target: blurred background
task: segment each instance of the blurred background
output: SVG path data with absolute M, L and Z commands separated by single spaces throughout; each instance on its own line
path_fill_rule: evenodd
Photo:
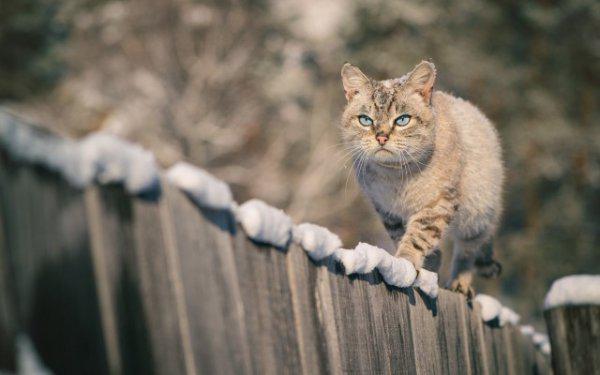
M 476 288 L 496 295 L 523 314 L 526 321 L 540 322 L 543 297 L 554 278 L 573 273 L 600 273 L 600 2 L 593 0 L 483 1 L 283 0 L 218 1 L 166 0 L 3 0 L 0 9 L 0 103 L 19 115 L 71 138 L 102 130 L 133 140 L 154 151 L 162 167 L 183 159 L 197 164 L 231 184 L 238 202 L 255 196 L 286 210 L 296 222 L 311 221 L 328 227 L 340 235 L 347 247 L 364 240 L 390 249 L 391 243 L 369 204 L 357 189 L 347 156 L 342 150 L 338 122 L 345 101 L 339 75 L 342 64 L 348 60 L 376 79 L 400 77 L 423 59 L 431 59 L 438 68 L 437 87 L 472 101 L 490 117 L 501 133 L 507 170 L 504 220 L 494 247 L 505 268 L 501 280 L 477 281 Z

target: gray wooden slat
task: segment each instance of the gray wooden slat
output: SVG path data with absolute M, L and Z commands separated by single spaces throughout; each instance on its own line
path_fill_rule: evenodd
M 535 374 L 539 373 L 537 369 L 536 358 L 536 354 L 537 350 L 534 346 L 531 337 L 526 337 L 528 336 L 521 335 L 522 349 L 522 356 L 524 360 L 524 371 L 521 373 Z
M 500 329 L 494 326 L 486 325 L 484 327 L 484 332 L 487 343 L 490 350 L 491 356 L 493 360 L 493 368 L 495 373 L 504 375 L 508 373 L 507 368 L 505 361 L 505 354 L 506 356 L 505 346 L 502 339 L 502 333 Z
M 534 373 L 542 375 L 553 374 L 553 372 L 546 355 L 542 354 L 539 350 L 535 350 L 534 354 L 535 358 L 535 366 Z M 579 367 L 573 374 L 580 374 L 585 375 L 594 374 L 594 375 L 598 372 L 589 372 L 583 371 L 579 371 Z M 560 371 L 558 374 L 562 374 Z
M 170 225 L 168 231 L 172 233 L 176 248 L 172 260 L 179 271 L 174 274 L 172 282 L 181 283 L 180 288 L 184 302 L 185 311 L 181 311 L 181 319 L 188 327 L 195 369 L 188 368 L 188 372 L 213 373 L 249 373 L 251 367 L 248 341 L 244 324 L 245 316 L 241 287 L 247 283 L 246 274 L 237 271 L 232 238 L 232 233 L 236 230 L 231 215 L 227 212 L 199 209 L 182 193 L 165 184 L 163 197 L 166 211 L 162 215 L 163 225 Z M 236 253 L 248 251 L 259 253 L 254 249 L 242 249 Z
M 528 372 L 527 359 L 527 349 L 525 339 L 518 329 L 518 328 L 511 325 L 507 329 L 509 332 L 509 338 L 511 342 L 512 351 L 513 355 L 514 369 L 515 374 L 523 374 Z
M 552 366 L 555 373 L 560 374 L 573 374 L 574 372 L 569 345 L 567 341 L 568 333 L 567 323 L 565 319 L 565 311 L 560 308 L 555 308 L 544 312 L 548 333 L 552 348 Z
M 17 166 L 13 164 L 6 167 L 9 194 L 2 197 L 5 211 L 8 263 L 14 286 L 14 298 L 17 305 L 18 329 L 30 336 L 43 361 L 56 373 L 106 373 L 106 364 L 94 284 L 94 276 L 90 256 L 82 193 L 70 187 L 55 175 L 37 168 Z M 60 337 L 60 346 L 56 343 Z
M 519 362 L 516 367 L 516 374 L 543 374 L 550 373 L 549 368 L 550 363 L 548 358 L 544 356 L 539 357 L 544 361 L 544 365 L 542 369 L 540 369 L 536 361 L 539 353 L 538 349 L 534 345 L 531 337 L 522 334 L 517 327 L 510 327 L 514 348 L 517 348 L 514 353 Z
M 556 374 L 600 374 L 600 306 L 588 306 L 567 306 L 559 307 L 548 310 L 544 313 L 552 349 L 552 366 Z M 541 368 L 543 363 L 538 354 L 537 362 Z
M 333 359 L 335 355 L 328 355 L 328 348 L 333 345 L 328 345 L 327 329 L 325 325 L 334 323 L 326 319 L 323 315 L 320 301 L 318 297 L 318 274 L 317 267 L 323 267 L 322 262 L 313 262 L 300 247 L 293 245 L 288 251 L 286 258 L 286 264 L 295 320 L 298 345 L 300 353 L 302 372 L 308 374 L 332 373 L 336 367 L 335 363 L 327 358 Z M 337 341 L 333 346 L 337 347 Z
M 6 189 L 10 182 L 7 179 L 5 175 L 5 157 L 0 151 L 0 370 L 14 372 L 16 369 L 15 354 L 15 344 L 17 329 L 14 295 L 12 287 L 12 273 L 9 268 L 8 249 L 4 232 L 7 212 L 3 203 L 6 199 L 8 193 Z
M 156 316 L 160 312 L 166 310 L 172 299 L 158 300 L 152 292 L 167 291 L 170 286 L 169 281 L 164 275 L 155 278 L 153 284 L 147 283 L 148 263 L 143 263 L 145 252 L 152 254 L 155 267 L 165 269 L 164 258 L 151 252 L 159 252 L 163 245 L 157 238 L 152 246 L 141 248 L 145 244 L 136 242 L 139 236 L 138 230 L 150 231 L 152 227 L 141 229 L 136 222 L 144 223 L 140 217 L 136 216 L 136 206 L 141 207 L 143 203 L 131 197 L 120 186 L 90 187 L 86 194 L 87 211 L 92 237 L 92 250 L 100 300 L 104 335 L 107 346 L 108 357 L 112 373 L 162 373 L 173 370 L 180 371 L 183 367 L 179 347 L 178 332 L 168 331 L 171 315 Z M 140 207 L 137 213 L 145 216 L 145 220 L 152 220 L 151 214 Z M 166 343 L 173 344 L 167 350 L 161 347 Z M 156 331 L 164 327 L 163 322 L 167 326 L 167 331 Z M 152 239 L 151 234 L 147 234 L 147 240 Z M 165 342 L 161 342 L 161 335 Z
M 512 350 L 506 327 L 502 328 L 498 327 L 495 323 L 484 325 L 484 335 L 487 345 L 488 353 L 491 353 L 490 370 L 491 373 L 504 374 L 515 374 L 514 366 L 512 362 Z
M 4 370 L 15 371 L 15 343 L 17 328 L 14 316 L 14 301 L 9 289 L 9 277 L 8 268 L 6 265 L 5 247 L 4 242 L 1 207 L 0 210 L 0 370 Z
M 249 241 L 241 230 L 236 230 L 234 251 L 236 268 L 238 273 L 240 290 L 244 308 L 244 320 L 250 349 L 253 373 L 268 374 L 297 373 L 302 371 L 300 353 L 298 345 L 293 305 L 286 270 L 286 254 L 282 251 L 269 246 L 259 244 Z
M 487 347 L 484 335 L 484 324 L 481 317 L 480 306 L 476 303 L 469 303 L 467 309 L 463 310 L 466 315 L 467 328 L 469 337 L 469 348 L 471 363 L 471 368 L 474 374 L 488 374 L 492 373 L 490 366 L 491 353 Z
M 501 354 L 502 356 L 502 346 L 498 346 L 496 342 L 494 333 L 497 329 L 497 328 L 488 323 L 483 323 L 483 329 L 484 345 L 485 347 L 488 370 L 490 374 L 505 374 L 504 367 L 503 363 L 501 363 L 502 359 Z
M 514 327 L 510 324 L 508 324 L 502 328 L 502 340 L 504 344 L 506 353 L 504 357 L 507 369 L 507 374 L 519 374 L 518 369 L 518 363 L 519 359 L 517 353 L 516 354 L 517 349 L 514 345 L 513 337 L 512 336 L 514 332 Z
M 467 325 L 467 300 L 461 295 L 444 290 L 441 290 L 437 302 L 437 328 L 438 338 L 441 347 L 442 373 L 451 374 L 469 374 L 473 373 L 470 346 L 471 348 L 469 332 Z
M 115 304 L 116 277 L 121 266 L 120 258 L 111 244 L 115 224 L 106 221 L 99 188 L 93 187 L 88 189 L 85 194 L 87 220 L 90 233 L 91 250 L 99 302 L 103 336 L 107 355 L 107 362 L 110 373 L 117 374 L 122 372 L 122 368 L 119 337 L 117 330 L 117 316 Z M 109 237 L 107 245 L 107 235 L 104 230 L 108 231 Z
M 182 337 L 179 327 L 179 319 L 177 315 L 177 310 L 173 308 L 177 303 L 167 256 L 167 246 L 162 223 L 159 202 L 136 199 L 133 202 L 133 231 L 135 247 L 135 259 L 139 273 L 142 302 L 148 327 L 148 333 L 155 365 L 154 371 L 158 374 L 182 374 L 186 372 L 186 365 Z
M 340 338 L 338 334 L 336 316 L 332 292 L 330 275 L 331 259 L 328 258 L 320 262 L 316 274 L 317 276 L 315 294 L 316 294 L 318 314 L 321 324 L 324 328 L 324 332 L 326 343 L 328 360 L 331 373 L 340 374 L 343 372 L 344 365 L 342 361 L 342 348 L 345 343 L 340 342 Z
M 414 360 L 414 347 L 410 327 L 410 302 L 414 292 L 410 289 L 401 289 L 385 285 L 377 272 L 373 274 L 376 284 L 368 286 L 368 302 L 373 318 L 373 325 L 375 334 L 372 339 L 376 341 L 376 349 L 385 360 L 386 372 L 390 373 L 413 374 L 417 372 Z
M 5 233 L 7 249 L 7 262 L 10 269 L 19 272 L 13 272 L 13 284 L 19 327 L 22 328 L 29 317 L 32 285 L 34 279 L 33 270 L 39 261 L 39 249 L 34 247 L 32 233 L 35 228 L 31 228 L 31 201 L 28 197 L 31 184 L 31 171 L 27 168 L 18 168 L 14 164 L 7 166 L 7 183 L 4 187 L 3 206 L 6 213 L 5 224 Z M 40 198 L 37 194 L 35 198 Z
M 344 276 L 340 265 L 331 259 L 328 263 L 328 271 L 326 275 L 328 278 L 336 328 L 340 351 L 341 368 L 342 372 L 379 373 L 390 372 L 390 364 L 384 352 L 377 347 L 381 342 L 381 336 L 374 326 L 374 317 L 368 302 L 368 288 L 376 288 L 372 284 L 377 283 L 372 275 L 353 275 L 349 277 Z
M 421 293 L 415 291 L 415 304 L 410 308 L 411 327 L 415 356 L 415 361 L 417 368 L 417 373 L 422 374 L 442 374 L 441 344 L 438 338 L 436 327 L 436 318 L 435 316 L 437 307 L 428 297 L 424 297 Z

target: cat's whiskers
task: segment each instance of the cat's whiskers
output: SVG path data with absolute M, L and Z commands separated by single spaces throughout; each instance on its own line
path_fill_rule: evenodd
M 357 147 L 356 152 L 357 153 L 352 155 L 353 159 L 353 168 L 349 168 L 348 171 L 346 181 L 345 180 L 344 195 L 348 194 L 347 193 L 347 188 L 348 182 L 350 175 L 352 172 L 352 170 L 356 171 L 356 167 L 357 159 L 360 161 L 363 156 L 365 152 L 361 147 Z
M 410 158 L 412 162 L 414 162 L 416 167 L 418 168 L 420 174 L 421 173 L 422 173 L 421 167 L 421 163 L 412 156 L 410 152 L 406 150 L 402 150 L 404 154 L 405 153 Z
M 356 152 L 360 151 L 360 146 L 356 144 L 346 144 L 343 148 L 342 150 L 338 150 L 339 155 L 337 157 L 335 161 L 336 164 L 340 163 L 341 160 L 344 167 L 348 160 L 348 159 L 352 158 Z

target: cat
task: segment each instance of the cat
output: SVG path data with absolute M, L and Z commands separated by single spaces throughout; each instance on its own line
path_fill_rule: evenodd
M 440 242 L 448 236 L 453 242 L 451 277 L 447 288 L 473 298 L 472 280 L 475 269 L 481 275 L 489 277 L 498 275 L 501 270 L 500 264 L 493 259 L 490 243 L 498 227 L 502 211 L 502 197 L 504 174 L 501 145 L 495 128 L 482 112 L 469 102 L 441 91 L 433 90 L 437 72 L 432 62 L 422 61 L 409 73 L 399 78 L 380 81 L 369 78 L 358 68 L 346 62 L 341 72 L 347 102 L 341 121 L 343 143 L 352 156 L 357 181 L 381 218 L 385 228 L 396 245 L 396 255 L 412 262 L 417 270 L 422 268 L 426 259 L 434 258 L 440 251 Z

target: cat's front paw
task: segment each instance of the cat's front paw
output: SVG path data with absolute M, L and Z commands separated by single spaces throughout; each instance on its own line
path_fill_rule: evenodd
M 419 251 L 415 251 L 415 250 L 409 247 L 401 245 L 395 255 L 394 257 L 403 258 L 411 262 L 415 268 L 417 270 L 421 269 L 423 265 L 424 258 L 423 253 Z
M 470 281 L 465 280 L 464 278 L 459 277 L 450 281 L 446 288 L 451 291 L 456 292 L 464 295 L 467 299 L 469 301 L 473 299 L 475 295 L 475 291 L 471 285 Z

